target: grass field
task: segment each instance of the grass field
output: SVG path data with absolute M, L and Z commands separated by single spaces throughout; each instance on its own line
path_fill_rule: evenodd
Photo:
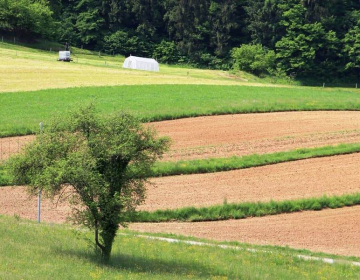
M 217 71 L 185 67 L 160 65 L 161 73 L 128 70 L 121 68 L 125 57 L 119 56 L 105 56 L 82 50 L 75 49 L 72 57 L 74 61 L 70 63 L 57 62 L 58 54 L 57 52 L 44 51 L 0 42 L 0 58 L 2 62 L 0 66 L 0 92 L 29 91 L 52 88 L 61 88 L 85 86 L 133 85 L 138 84 L 209 84 L 232 85 L 250 84 L 244 79 L 237 76 L 232 76 L 224 71 Z M 246 77 L 251 77 L 251 75 L 243 73 L 242 75 Z M 254 85 L 258 85 L 261 83 L 255 82 Z
M 2 257 L 0 264 L 0 279 L 134 279 L 279 279 L 356 279 L 360 272 L 360 268 L 347 265 L 331 265 L 316 261 L 307 261 L 297 258 L 298 251 L 283 248 L 265 247 L 266 252 L 261 251 L 262 247 L 255 247 L 259 252 L 253 252 L 183 244 L 172 244 L 161 241 L 140 238 L 127 231 L 125 236 L 121 235 L 115 241 L 111 262 L 105 266 L 101 264 L 89 244 L 92 240 L 92 234 L 85 230 L 80 230 L 58 225 L 40 225 L 20 219 L 0 217 L 1 237 L 0 253 Z M 254 247 L 241 245 L 245 249 Z
M 100 114 L 104 115 L 117 111 L 122 111 L 134 114 L 145 121 L 171 119 L 204 115 L 265 112 L 287 111 L 322 110 L 360 110 L 360 95 L 350 90 L 339 90 L 304 88 L 280 88 L 262 87 L 230 86 L 190 85 L 148 85 L 143 86 L 90 87 L 86 88 L 51 89 L 32 92 L 4 93 L 0 94 L 0 137 L 33 133 L 37 130 L 40 121 L 46 122 L 54 112 L 62 113 L 81 104 L 92 102 L 97 105 Z

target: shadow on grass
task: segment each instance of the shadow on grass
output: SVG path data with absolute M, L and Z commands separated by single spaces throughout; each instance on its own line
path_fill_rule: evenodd
M 159 258 L 149 258 L 141 256 L 137 256 L 126 254 L 113 253 L 109 263 L 102 262 L 100 256 L 90 251 L 62 250 L 56 250 L 56 254 L 61 254 L 69 256 L 74 256 L 80 259 L 87 260 L 97 265 L 114 270 L 125 271 L 136 273 L 148 273 L 153 275 L 160 274 L 164 275 L 169 274 L 169 278 L 171 275 L 186 276 L 191 275 L 200 278 L 208 279 L 212 276 L 228 276 L 216 271 L 215 271 L 209 266 L 204 265 L 198 262 L 194 262 L 193 260 L 185 261 L 181 260 L 163 260 Z

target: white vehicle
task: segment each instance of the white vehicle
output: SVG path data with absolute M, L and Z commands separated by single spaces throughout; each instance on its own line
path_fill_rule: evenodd
M 61 61 L 68 62 L 72 61 L 70 51 L 59 51 L 59 57 L 58 61 Z

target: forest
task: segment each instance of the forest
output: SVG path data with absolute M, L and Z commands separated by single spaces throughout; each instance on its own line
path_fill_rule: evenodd
M 156 58 L 162 63 L 177 64 L 186 64 L 198 67 L 227 70 L 231 69 L 247 71 L 259 76 L 270 75 L 284 75 L 295 78 L 320 77 L 330 79 L 357 79 L 360 67 L 360 1 L 356 0 L 48 0 L 0 0 L 0 36 L 16 36 L 30 41 L 42 38 L 62 43 L 69 42 L 71 46 L 81 47 L 113 54 L 145 56 Z

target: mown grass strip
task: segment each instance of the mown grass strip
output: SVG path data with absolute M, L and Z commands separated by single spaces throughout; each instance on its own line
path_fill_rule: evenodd
M 189 207 L 171 210 L 158 210 L 154 212 L 141 211 L 127 219 L 132 222 L 167 222 L 174 221 L 191 222 L 212 221 L 216 221 L 234 219 L 242 219 L 252 217 L 258 217 L 306 211 L 317 211 L 330 208 L 335 209 L 350 206 L 360 205 L 360 193 L 337 196 L 323 196 L 318 198 L 314 198 L 295 200 L 260 202 L 254 203 L 250 202 L 246 203 L 237 203 L 219 205 L 208 207 L 197 208 L 193 207 Z
M 215 158 L 185 161 L 171 162 L 158 162 L 153 169 L 151 174 L 153 177 L 170 176 L 188 174 L 195 174 L 210 173 L 255 167 L 281 163 L 312 158 L 348 154 L 360 152 L 360 143 L 356 143 L 352 144 L 342 144 L 335 146 L 328 146 L 316 148 L 303 148 L 291 151 L 279 152 L 268 154 L 264 154 L 260 155 L 256 154 L 238 157 L 234 156 L 229 158 Z
M 48 119 L 55 113 L 64 113 L 71 108 L 87 102 L 93 102 L 99 110 L 99 114 L 105 116 L 112 112 L 121 111 L 133 114 L 144 121 L 157 121 L 198 116 L 249 113 L 292 111 L 330 110 L 351 110 L 356 111 L 360 110 L 360 95 L 355 91 L 339 89 L 291 88 L 235 86 L 178 85 L 148 85 L 142 86 L 90 87 L 61 89 L 53 89 L 30 92 L 0 93 L 0 137 L 15 135 L 22 135 L 37 132 L 39 122 L 47 123 Z

